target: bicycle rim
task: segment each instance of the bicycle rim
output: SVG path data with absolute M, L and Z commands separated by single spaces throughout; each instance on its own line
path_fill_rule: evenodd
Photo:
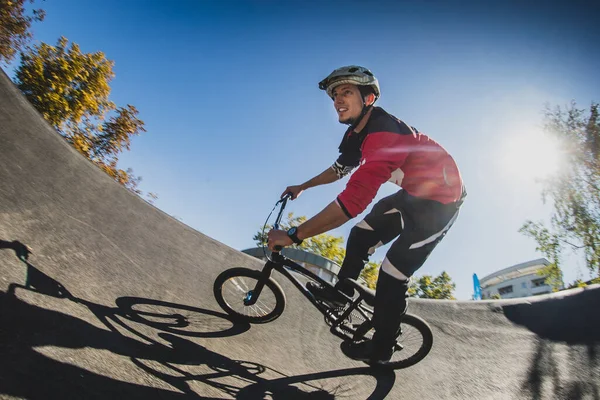
M 413 365 L 425 358 L 430 351 L 433 345 L 433 335 L 431 329 L 425 321 L 415 315 L 407 314 L 402 318 L 400 334 L 396 338 L 395 350 L 387 366 L 387 367 L 395 369 L 405 368 Z M 364 334 L 363 338 L 369 340 L 373 337 L 374 330 L 371 328 Z
M 395 350 L 390 361 L 390 366 L 394 368 L 405 368 L 413 365 L 425 358 L 430 351 L 433 345 L 433 335 L 427 323 L 420 318 L 413 315 L 408 314 L 404 316 L 401 325 L 401 334 L 397 337 Z
M 249 276 L 233 276 L 225 281 L 222 286 L 222 295 L 223 299 L 230 310 L 239 315 L 252 318 L 263 318 L 269 316 L 274 312 L 277 305 L 277 300 L 275 294 L 269 286 L 265 285 L 262 290 L 255 304 L 251 305 L 246 305 L 244 301 L 248 299 L 256 285 L 257 279 Z

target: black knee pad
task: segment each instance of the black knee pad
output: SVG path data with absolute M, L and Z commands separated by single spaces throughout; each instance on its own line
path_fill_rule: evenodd
M 362 254 L 362 253 L 367 254 L 369 249 L 375 245 L 379 242 L 379 238 L 375 231 L 370 230 L 354 226 L 351 230 L 348 238 L 347 251 L 355 251 Z
M 374 231 L 366 230 L 355 226 L 351 230 L 346 248 L 346 254 L 339 273 L 338 274 L 339 279 L 343 281 L 344 278 L 358 279 L 360 273 L 369 259 L 369 249 L 378 243 L 377 235 Z
M 406 304 L 406 300 L 408 289 L 409 280 L 399 280 L 383 271 L 380 270 L 377 283 L 376 292 L 376 300 L 378 296 L 381 304 L 392 303 L 390 304 L 399 303 Z

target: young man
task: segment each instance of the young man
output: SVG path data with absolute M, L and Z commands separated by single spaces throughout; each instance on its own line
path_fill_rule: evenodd
M 337 287 L 351 297 L 354 291 L 345 285 L 345 278 L 357 279 L 369 257 L 377 248 L 394 240 L 382 264 L 377 284 L 373 319 L 375 332 L 372 340 L 342 347 L 347 357 L 373 364 L 385 364 L 391 357 L 396 336 L 407 307 L 406 297 L 409 279 L 423 264 L 433 249 L 442 239 L 457 217 L 459 208 L 466 194 L 458 167 L 446 150 L 432 139 L 380 108 L 372 106 L 380 95 L 379 82 L 368 69 L 357 66 L 347 66 L 335 70 L 319 83 L 319 88 L 326 91 L 333 101 L 340 123 L 350 125 L 339 147 L 340 156 L 332 166 L 317 176 L 302 184 L 287 187 L 282 196 L 291 191 L 293 201 L 305 189 L 336 181 L 358 167 L 351 176 L 344 191 L 317 215 L 289 231 L 271 230 L 268 235 L 268 246 L 272 251 L 276 245 L 287 246 L 338 227 L 363 212 L 374 198 L 383 183 L 390 181 L 401 187 L 398 192 L 379 201 L 365 218 L 352 228 L 347 242 L 346 255 L 339 273 Z M 345 302 L 340 298 L 333 298 L 322 287 L 306 286 L 316 298 L 332 303 Z

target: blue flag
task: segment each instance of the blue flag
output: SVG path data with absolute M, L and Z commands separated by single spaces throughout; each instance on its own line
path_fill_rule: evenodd
M 481 300 L 481 288 L 479 280 L 477 276 L 477 274 L 473 274 L 473 278 L 474 292 L 473 299 L 476 300 Z

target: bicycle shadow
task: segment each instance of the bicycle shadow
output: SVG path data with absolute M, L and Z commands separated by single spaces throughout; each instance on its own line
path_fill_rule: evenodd
M 275 398 L 335 398 L 335 392 L 311 385 L 309 381 L 354 375 L 371 375 L 377 379 L 377 386 L 370 399 L 384 398 L 394 385 L 395 373 L 380 373 L 364 368 L 331 371 L 297 376 L 287 376 L 262 365 L 246 361 L 234 360 L 212 351 L 181 336 L 210 338 L 230 336 L 242 333 L 249 329 L 249 324 L 234 323 L 226 314 L 195 307 L 136 297 L 122 297 L 115 300 L 117 307 L 109 307 L 74 297 L 64 285 L 42 272 L 27 260 L 27 253 L 15 251 L 27 267 L 25 284 L 10 283 L 7 293 L 0 291 L 0 361 L 0 392 L 11 396 L 31 398 L 82 398 L 163 398 L 168 399 L 191 398 L 204 398 L 192 389 L 190 381 L 197 381 L 241 399 L 253 399 L 258 391 L 269 392 Z M 165 382 L 180 392 L 126 382 L 95 373 L 82 368 L 55 360 L 35 350 L 43 346 L 77 349 L 86 347 L 104 350 L 129 358 L 133 365 Z M 64 299 L 86 306 L 108 330 L 100 328 L 80 318 L 27 303 L 16 296 L 17 290 L 25 290 L 60 299 Z M 221 319 L 228 325 L 224 328 L 210 331 L 185 330 L 192 326 L 186 315 L 191 313 L 213 319 Z M 192 374 L 180 366 L 208 366 L 213 373 Z M 157 336 L 168 344 L 160 341 L 134 326 L 140 325 L 160 331 Z M 274 380 L 260 377 L 266 371 L 276 372 L 283 377 Z M 171 376 L 152 367 L 157 364 L 177 374 Z M 235 380 L 236 384 L 224 384 L 219 379 Z M 304 391 L 293 384 L 305 385 Z M 30 379 L 35 376 L 36 384 L 32 385 Z M 122 334 L 119 329 L 126 331 L 129 335 Z
M 345 389 L 340 386 L 329 388 L 309 382 L 344 377 L 362 375 L 368 375 L 376 379 L 376 386 L 373 392 L 365 398 L 373 400 L 385 398 L 394 386 L 395 380 L 395 372 L 387 370 L 378 371 L 366 367 L 335 370 L 292 376 L 288 376 L 274 369 L 252 362 L 231 359 L 177 336 L 162 332 L 160 336 L 171 343 L 172 348 L 179 353 L 186 354 L 193 359 L 202 359 L 204 364 L 215 372 L 211 373 L 196 374 L 171 363 L 161 363 L 160 370 L 139 359 L 132 359 L 133 363 L 141 369 L 189 395 L 194 395 L 193 386 L 197 383 L 207 384 L 237 399 L 250 400 L 268 397 L 274 399 L 335 399 L 337 394 Z M 278 378 L 264 378 L 259 375 L 269 372 L 282 376 Z M 248 385 L 238 385 L 230 383 L 231 379 L 224 378 L 233 378 L 241 383 L 255 382 Z M 341 397 L 348 397 L 343 392 Z
M 385 399 L 392 389 L 395 383 L 396 376 L 393 371 L 385 370 L 378 371 L 367 367 L 361 367 L 359 368 L 350 368 L 281 378 L 264 382 L 259 382 L 245 387 L 238 394 L 236 399 L 245 400 L 250 400 L 260 398 L 264 398 L 264 393 L 269 393 L 272 399 L 306 398 L 315 399 L 336 399 L 335 395 L 338 390 L 343 391 L 342 386 L 332 390 L 325 390 L 321 388 L 310 385 L 306 382 L 334 378 L 362 375 L 370 376 L 376 379 L 376 386 L 372 393 L 365 398 L 367 400 Z M 300 383 L 318 389 L 312 392 L 306 392 L 294 386 L 292 386 Z M 347 398 L 351 396 L 340 392 L 341 397 Z

